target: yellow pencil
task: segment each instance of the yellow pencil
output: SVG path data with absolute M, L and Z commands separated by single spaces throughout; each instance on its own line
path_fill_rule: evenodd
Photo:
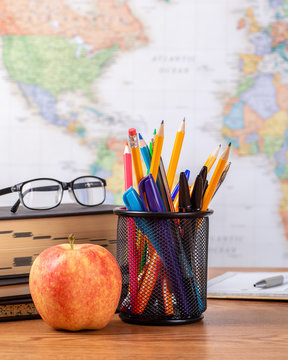
M 137 183 L 139 187 L 139 183 L 144 176 L 143 174 L 143 170 L 141 161 L 140 152 L 137 134 L 136 130 L 134 128 L 130 128 L 128 132 L 129 136 L 129 143 L 131 150 L 132 157 L 134 170 Z
M 173 184 L 178 163 L 182 146 L 185 133 L 185 119 L 184 119 L 181 124 L 177 132 L 175 140 L 171 157 L 167 173 L 167 179 L 170 191 L 171 191 Z
M 207 171 L 208 173 L 213 166 L 218 156 L 220 149 L 221 145 L 219 145 L 209 156 L 204 165 L 205 166 L 207 167 Z
M 209 156 L 206 161 L 204 165 L 205 166 L 207 167 L 207 175 L 213 166 L 217 158 L 220 151 L 221 145 L 221 143 Z M 192 196 L 193 186 L 190 189 L 190 197 Z M 174 205 L 175 207 L 175 204 Z
M 212 198 L 213 200 L 213 198 L 220 187 L 224 181 L 230 168 L 231 164 L 231 162 L 229 162 L 225 167 L 220 178 L 215 190 L 213 194 Z
M 220 179 L 228 159 L 231 145 L 231 143 L 229 143 L 229 144 L 220 157 L 209 184 L 205 193 L 203 200 L 202 209 L 200 210 L 205 211 L 206 211 L 212 198 L 218 183 Z
M 156 183 L 157 178 L 160 161 L 161 154 L 163 145 L 164 137 L 164 121 L 162 120 L 160 127 L 157 134 L 156 134 L 154 147 L 153 148 L 153 152 L 150 169 L 150 173 L 151 173 Z

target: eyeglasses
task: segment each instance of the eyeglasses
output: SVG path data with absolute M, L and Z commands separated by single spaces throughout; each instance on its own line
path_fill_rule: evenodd
M 101 178 L 93 176 L 83 176 L 77 178 L 70 182 L 61 182 L 55 179 L 49 178 L 38 178 L 23 182 L 0 190 L 0 196 L 18 191 L 19 198 L 10 210 L 14 213 L 16 212 L 21 202 L 26 208 L 33 210 L 48 210 L 57 207 L 62 201 L 64 190 L 68 190 L 76 202 L 84 206 L 96 206 L 101 204 L 104 202 L 106 194 L 106 181 Z

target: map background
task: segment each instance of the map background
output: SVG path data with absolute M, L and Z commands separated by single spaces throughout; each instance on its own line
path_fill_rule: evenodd
M 221 134 L 222 124 L 222 112 L 226 101 L 234 92 L 240 77 L 238 66 L 238 55 L 243 52 L 250 53 L 252 45 L 248 41 L 244 33 L 237 30 L 237 23 L 248 7 L 253 7 L 256 16 L 264 23 L 269 21 L 268 1 L 196 0 L 178 0 L 168 2 L 153 0 L 134 0 L 128 2 L 134 16 L 142 23 L 148 42 L 127 51 L 118 51 L 112 62 L 105 66 L 101 76 L 92 84 L 93 99 L 97 108 L 121 121 L 118 125 L 109 127 L 110 137 L 125 139 L 129 127 L 135 127 L 148 141 L 155 127 L 159 126 L 161 120 L 165 119 L 165 139 L 163 151 L 163 159 L 167 169 L 175 134 L 183 117 L 186 117 L 186 132 L 178 170 L 189 168 L 195 176 L 212 150 L 220 143 L 224 146 L 225 142 Z M 288 247 L 278 210 L 281 197 L 280 184 L 274 173 L 273 164 L 262 154 L 240 158 L 232 152 L 231 157 L 232 165 L 224 185 L 211 205 L 215 211 L 210 223 L 209 265 L 217 266 L 286 266 L 288 257 Z M 36 108 L 27 104 L 18 87 L 1 64 L 0 71 L 1 100 L 0 106 L 1 132 L 0 136 L 1 170 L 0 187 L 6 187 L 30 178 L 45 176 L 67 181 L 90 171 L 97 149 L 87 148 L 75 134 L 71 134 L 65 128 L 49 124 L 40 116 Z M 84 13 L 90 9 L 94 1 L 69 1 L 65 3 Z M 1 205 L 11 205 L 15 194 L 0 198 Z M 77 101 L 83 95 L 76 92 L 71 93 L 71 99 Z M 113 185 L 108 189 L 112 191 L 106 202 L 113 201 Z M 122 174 L 119 170 L 113 181 L 122 180 Z M 102 127 L 99 131 L 100 137 L 107 135 Z M 61 102 L 58 109 L 61 112 Z

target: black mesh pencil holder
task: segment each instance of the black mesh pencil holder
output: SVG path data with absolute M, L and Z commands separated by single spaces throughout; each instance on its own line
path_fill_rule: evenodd
M 207 307 L 207 274 L 209 217 L 214 211 L 183 213 L 134 212 L 119 208 L 113 211 L 118 217 L 117 242 L 117 259 L 122 275 L 122 291 L 118 308 L 120 318 L 124 321 L 132 323 L 155 325 L 183 324 L 197 321 L 203 318 L 203 313 Z

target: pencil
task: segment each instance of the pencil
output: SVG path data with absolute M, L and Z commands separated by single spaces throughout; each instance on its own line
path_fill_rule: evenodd
M 132 186 L 133 186 L 132 167 L 132 158 L 129 149 L 127 141 L 126 143 L 123 156 L 124 168 L 124 173 L 125 187 L 125 191 Z
M 159 169 L 158 176 L 159 184 L 161 184 L 160 187 L 160 192 L 162 196 L 163 201 L 165 206 L 166 211 L 174 212 L 175 211 L 172 199 L 170 190 L 169 188 L 165 170 L 164 165 L 162 159 L 162 157 L 160 157 Z
M 162 120 L 160 127 L 157 134 L 156 134 L 154 147 L 153 148 L 153 152 L 150 169 L 150 173 L 151 173 L 156 183 L 160 160 L 163 145 L 164 137 L 164 121 Z
M 147 169 L 147 173 L 149 173 L 151 162 L 151 157 L 152 159 L 148 146 L 140 133 L 139 134 L 139 144 L 141 153 L 145 163 Z
M 167 173 L 167 179 L 170 191 L 171 191 L 173 184 L 178 163 L 182 146 L 185 133 L 185 118 L 184 118 L 177 132 L 174 144 L 170 161 Z
M 217 158 L 220 151 L 221 145 L 221 143 L 209 156 L 204 165 L 205 166 L 207 167 L 207 172 L 209 172 L 213 166 Z
M 133 165 L 137 183 L 138 188 L 139 187 L 139 183 L 144 176 L 143 177 L 143 172 L 140 154 L 138 139 L 136 131 L 134 128 L 130 128 L 128 132 L 129 136 L 129 142 L 133 161 Z
M 136 303 L 136 312 L 140 314 L 144 311 L 147 304 L 149 300 L 156 283 L 159 273 L 160 268 L 162 263 L 160 257 L 153 247 L 150 253 L 151 258 L 149 262 L 145 266 L 143 269 L 144 275 L 138 293 Z
M 212 198 L 216 188 L 226 164 L 228 159 L 231 145 L 231 143 L 229 143 L 229 144 L 224 151 L 220 157 L 211 179 L 204 196 L 203 201 L 202 207 L 201 211 L 206 211 Z
M 154 129 L 153 134 L 153 136 L 149 145 L 149 150 L 152 158 L 153 150 L 153 149 L 156 133 L 156 129 Z
M 164 304 L 165 309 L 165 313 L 168 315 L 172 315 L 173 313 L 173 302 L 171 293 L 168 286 L 167 277 L 164 277 L 162 280 L 162 288 Z
M 231 164 L 231 162 L 229 162 L 225 167 L 220 178 L 215 190 L 213 194 L 212 198 L 213 200 L 213 198 L 220 187 L 224 181 L 230 168 Z
M 202 168 L 202 170 L 205 166 L 207 169 L 207 173 L 209 173 L 209 172 L 213 166 L 218 156 L 221 146 L 221 144 L 219 144 L 215 150 L 210 154 Z M 192 186 L 190 190 L 190 197 L 192 196 L 193 186 Z M 194 183 L 193 184 L 194 186 Z
M 138 283 L 138 275 L 139 267 L 137 262 L 138 258 L 136 243 L 135 234 L 136 231 L 135 226 L 135 221 L 131 218 L 127 218 L 127 222 L 128 238 L 127 240 L 128 244 L 128 254 L 129 276 L 130 299 L 131 307 L 131 311 L 135 313 L 137 310 L 137 303 Z

